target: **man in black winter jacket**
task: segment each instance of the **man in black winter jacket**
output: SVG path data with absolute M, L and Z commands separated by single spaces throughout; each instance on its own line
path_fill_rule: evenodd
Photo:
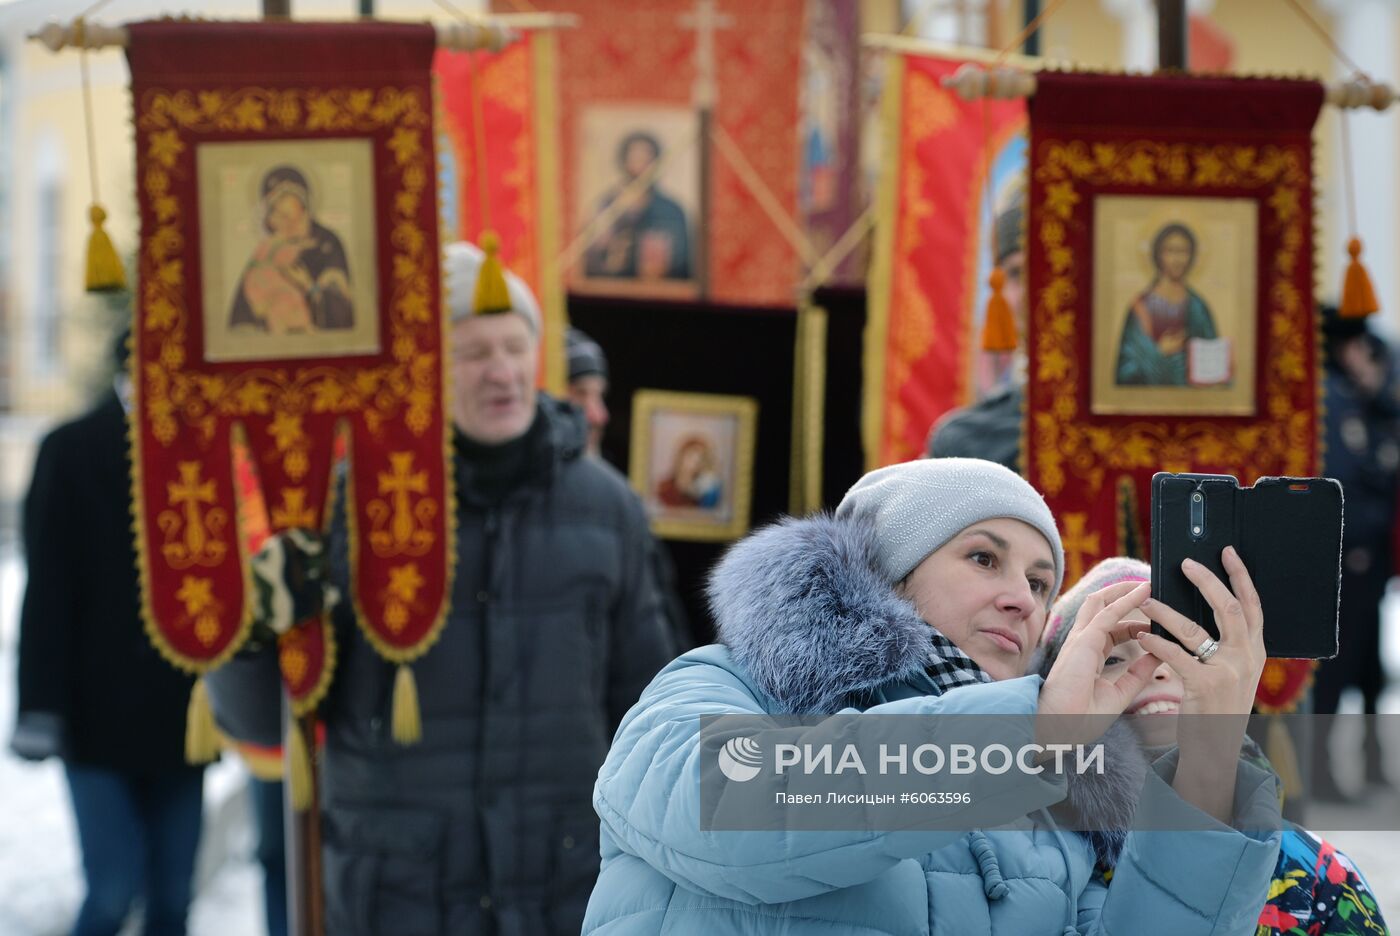
M 1313 686 L 1314 714 L 1335 715 L 1343 691 L 1352 685 L 1361 691 L 1365 721 L 1362 748 L 1366 783 L 1387 786 L 1375 714 L 1386 680 L 1382 664 L 1382 625 L 1380 605 L 1395 569 L 1393 543 L 1397 490 L 1400 479 L 1400 385 L 1390 347 L 1369 330 L 1366 318 L 1342 318 L 1333 305 L 1321 306 L 1325 371 L 1325 474 L 1341 481 L 1345 494 L 1338 656 L 1320 663 Z M 1329 721 L 1320 719 L 1313 735 L 1312 767 L 1315 796 L 1325 800 L 1344 800 L 1348 796 L 1337 786 L 1331 767 Z
M 203 766 L 188 766 L 184 757 L 185 715 L 192 679 L 163 660 L 145 633 L 139 609 L 139 583 L 133 539 L 127 425 L 130 386 L 125 373 L 125 335 L 116 345 L 119 373 L 112 387 L 91 411 L 53 430 L 41 443 L 22 519 L 28 578 L 21 612 L 18 715 L 11 748 L 31 761 L 58 755 L 63 761 L 80 841 L 87 892 L 72 932 L 80 936 L 118 933 L 138 898 L 145 899 L 145 933 L 184 934 L 192 890 L 192 868 L 201 827 Z
M 586 426 L 576 410 L 535 391 L 540 313 L 523 282 L 508 276 L 511 311 L 476 315 L 471 307 L 482 256 L 469 244 L 448 246 L 445 270 L 450 301 L 457 556 L 448 623 L 437 643 L 414 666 L 422 718 L 422 740 L 407 747 L 394 742 L 390 730 L 394 668 L 375 653 L 354 625 L 348 601 L 336 608 L 339 665 L 323 709 L 326 729 L 322 782 L 326 931 L 337 936 L 481 934 L 577 934 L 599 865 L 598 822 L 591 806 L 592 785 L 619 720 L 673 651 L 648 559 L 653 544 L 641 505 L 620 474 L 600 460 L 585 457 Z M 226 731 L 249 740 L 274 745 L 279 737 L 275 660 L 247 653 L 209 678 L 216 714 Z M 349 594 L 346 539 L 338 525 L 331 538 L 332 569 L 342 594 Z

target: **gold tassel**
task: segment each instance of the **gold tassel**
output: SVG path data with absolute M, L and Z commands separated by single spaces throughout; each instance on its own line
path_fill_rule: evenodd
M 1282 782 L 1282 797 L 1301 795 L 1303 791 L 1302 777 L 1295 747 L 1281 715 L 1275 714 L 1270 717 L 1267 738 L 1267 750 L 1266 755 Z
M 392 738 L 401 745 L 413 744 L 421 740 L 421 718 L 416 684 L 411 668 L 402 663 L 398 668 L 395 681 L 392 706 Z
M 982 336 L 982 350 L 988 352 L 1011 352 L 1016 350 L 1018 342 L 1017 328 L 1013 312 L 1003 293 L 1005 274 L 999 266 L 992 271 L 988 282 L 992 290 L 987 303 Z
M 219 753 L 219 740 L 204 678 L 201 676 L 196 680 L 192 689 L 187 710 L 185 753 L 187 762 L 193 764 L 207 763 L 213 761 Z
M 491 314 L 511 311 L 512 306 L 504 270 L 498 255 L 500 247 L 499 238 L 494 231 L 487 230 L 482 233 L 480 240 L 485 257 L 479 273 L 475 292 L 473 309 L 475 314 Z
M 306 741 L 297 720 L 293 717 L 288 732 L 285 746 L 287 762 L 286 766 L 290 789 L 291 807 L 298 812 L 303 812 L 310 808 L 312 801 L 312 765 Z
M 1367 316 L 1379 310 L 1379 306 L 1369 274 L 1360 260 L 1362 244 L 1359 238 L 1353 237 L 1348 241 L 1347 249 L 1351 259 L 1346 268 L 1339 312 L 1341 318 L 1359 318 Z
M 125 289 L 126 283 L 123 266 L 103 225 L 107 217 L 105 210 L 95 203 L 90 206 L 89 214 L 92 227 L 87 247 L 85 289 L 90 292 L 115 291 Z

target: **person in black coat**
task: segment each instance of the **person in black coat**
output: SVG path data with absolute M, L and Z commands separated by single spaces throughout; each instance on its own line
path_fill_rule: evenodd
M 566 333 L 567 379 L 567 397 L 584 418 L 588 428 L 587 455 L 602 459 L 602 443 L 604 432 L 610 420 L 607 399 L 609 388 L 609 369 L 606 354 L 600 345 L 580 329 L 571 326 Z M 682 652 L 698 645 L 690 630 L 689 618 L 677 592 L 675 563 L 667 547 L 661 542 L 653 540 L 653 569 L 656 586 L 661 596 L 677 650 Z
M 1382 339 L 1368 330 L 1365 318 L 1342 318 L 1334 307 L 1322 306 L 1325 359 L 1325 474 L 1342 482 L 1345 498 L 1338 657 L 1320 664 L 1314 684 L 1314 712 L 1320 715 L 1335 715 L 1342 692 L 1349 687 L 1360 689 L 1366 720 L 1363 748 L 1365 780 L 1370 784 L 1386 785 L 1374 715 L 1386 681 L 1382 667 L 1380 604 L 1395 567 L 1392 542 L 1400 468 L 1400 388 L 1391 351 Z M 1330 773 L 1329 734 L 1321 723 L 1314 736 L 1313 770 L 1319 798 L 1346 799 Z
M 448 245 L 444 267 L 453 316 L 451 349 L 456 558 L 447 622 L 434 646 L 413 664 L 422 720 L 422 739 L 404 746 L 392 737 L 394 666 L 378 655 L 358 629 L 348 599 L 335 606 L 338 668 L 321 712 L 326 731 L 321 777 L 326 932 L 336 936 L 577 935 L 600 864 L 599 825 L 591 800 L 593 783 L 618 723 L 654 675 L 675 653 L 653 574 L 654 545 L 641 503 L 615 468 L 586 455 L 586 424 L 576 408 L 535 391 L 540 315 L 522 282 L 508 276 L 511 310 L 477 314 L 471 306 L 482 256 L 468 244 Z M 255 743 L 276 744 L 281 736 L 275 657 L 246 651 L 207 679 L 216 717 L 227 734 Z M 342 596 L 353 594 L 344 520 L 337 517 L 328 538 L 331 578 Z
M 202 767 L 187 766 L 184 755 L 185 717 L 192 679 L 162 659 L 146 634 L 142 620 L 130 501 L 130 465 L 127 434 L 128 382 L 122 365 L 113 386 L 89 412 L 53 430 L 41 443 L 23 513 L 23 540 L 29 573 L 20 618 L 17 721 L 11 748 L 31 761 L 56 756 L 63 760 L 79 834 L 87 892 L 73 931 L 76 936 L 118 933 L 137 897 L 144 897 L 146 934 L 184 934 L 202 813 Z M 116 345 L 119 364 L 125 365 L 125 335 Z

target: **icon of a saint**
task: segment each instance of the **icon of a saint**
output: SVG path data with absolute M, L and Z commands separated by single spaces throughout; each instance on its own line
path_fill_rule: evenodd
M 658 484 L 656 494 L 658 501 L 665 507 L 711 509 L 719 506 L 723 491 L 723 484 L 714 447 L 710 440 L 700 435 L 690 435 L 683 439 L 674 454 L 670 474 Z
M 302 172 L 289 166 L 280 166 L 267 172 L 260 187 L 263 234 L 238 282 L 229 320 L 230 329 L 254 329 L 275 334 L 310 334 L 324 330 L 345 330 L 355 326 L 347 258 L 339 236 L 314 220 L 310 189 Z
M 627 134 L 618 147 L 617 162 L 623 178 L 601 199 L 598 211 L 621 208 L 610 227 L 593 242 L 585 254 L 585 271 L 588 276 L 652 280 L 686 280 L 692 276 L 688 219 L 679 202 L 663 192 L 655 182 L 639 189 L 634 185 L 662 156 L 662 146 L 656 136 L 643 130 Z
M 1209 306 L 1187 283 L 1187 277 L 1196 259 L 1197 241 L 1193 232 L 1184 224 L 1173 222 L 1161 228 L 1152 241 L 1152 258 L 1156 274 L 1150 286 L 1131 303 L 1126 315 L 1116 367 L 1116 384 L 1128 385 L 1187 387 L 1188 383 L 1188 346 L 1193 339 L 1214 340 L 1218 335 Z

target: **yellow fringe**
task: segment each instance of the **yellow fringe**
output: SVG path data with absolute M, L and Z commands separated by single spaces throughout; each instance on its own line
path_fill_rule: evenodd
M 490 314 L 510 311 L 512 307 L 503 266 L 498 255 L 500 244 L 497 234 L 489 230 L 483 232 L 480 239 L 485 256 L 477 281 L 473 308 L 475 314 Z
M 1301 795 L 1303 791 L 1302 776 L 1295 747 L 1287 730 L 1282 716 L 1276 714 L 1270 717 L 1266 742 L 1267 748 L 1266 755 L 1282 782 L 1282 793 L 1284 797 Z
M 195 682 L 191 692 L 187 713 L 185 752 L 187 762 L 194 764 L 207 763 L 212 761 L 217 757 L 219 750 L 218 732 L 216 728 L 204 678 L 200 676 Z
M 110 238 L 103 226 L 108 214 L 99 204 L 92 204 L 89 211 L 92 228 L 87 247 L 85 288 L 88 292 L 121 290 L 126 287 L 124 269 Z
M 286 743 L 287 772 L 292 809 L 302 812 L 310 808 L 312 801 L 312 765 L 307 744 L 298 722 L 293 718 L 289 727 Z
M 1360 260 L 1362 245 L 1359 238 L 1354 237 L 1349 240 L 1347 248 L 1351 259 L 1346 268 L 1341 300 L 1339 307 L 1339 316 L 1345 318 L 1359 318 L 1367 316 L 1379 310 L 1379 304 L 1368 272 Z
M 408 745 L 416 743 L 421 739 L 421 717 L 416 684 L 411 668 L 402 663 L 398 668 L 395 681 L 392 706 L 392 738 L 401 745 Z
M 988 281 L 992 290 L 987 303 L 982 339 L 982 350 L 989 352 L 1011 352 L 1016 350 L 1018 342 L 1018 334 L 1014 314 L 1003 294 L 1006 274 L 998 267 L 993 269 Z

